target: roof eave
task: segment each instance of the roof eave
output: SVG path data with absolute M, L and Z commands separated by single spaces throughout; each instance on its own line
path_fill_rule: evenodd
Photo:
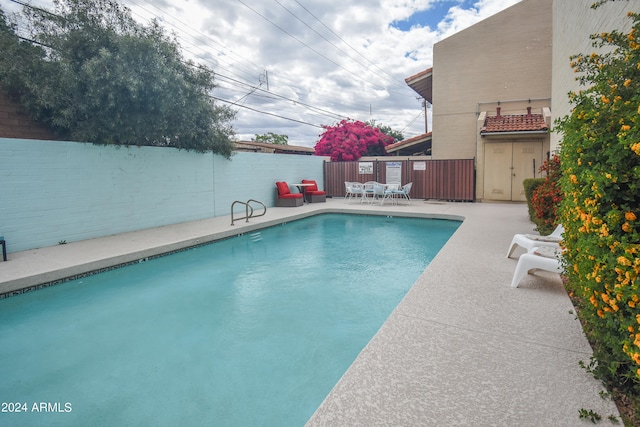
M 417 137 L 411 138 L 407 140 L 401 141 L 391 145 L 384 148 L 389 153 L 397 151 L 430 141 L 432 138 L 432 133 L 426 133 L 428 134 L 423 134 Z
M 526 135 L 537 134 L 541 135 L 549 133 L 548 128 L 544 130 L 522 131 L 513 131 L 499 132 L 501 131 L 495 132 L 480 132 L 481 136 L 494 136 L 507 135 L 511 136 L 516 135 Z
M 431 68 L 424 71 L 413 76 L 409 77 L 405 79 L 406 84 L 417 93 L 431 104 L 432 104 L 432 76 L 433 72 L 432 68 Z

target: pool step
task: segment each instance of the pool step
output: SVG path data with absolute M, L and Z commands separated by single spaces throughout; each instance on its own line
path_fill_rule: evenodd
M 262 239 L 261 232 L 257 231 L 259 232 L 250 233 L 249 235 L 251 240 L 254 242 L 262 241 Z

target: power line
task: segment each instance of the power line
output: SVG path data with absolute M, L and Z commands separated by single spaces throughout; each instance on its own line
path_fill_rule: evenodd
M 247 84 L 236 80 L 230 77 L 217 73 L 216 75 L 236 82 L 250 87 L 260 91 L 265 92 L 274 96 L 275 97 L 285 100 L 290 101 L 314 110 L 325 114 L 333 118 L 342 119 L 346 118 L 346 117 L 336 114 L 330 111 L 315 107 L 305 103 L 298 100 L 295 100 L 261 88 L 262 87 L 257 87 L 251 86 Z
M 321 57 L 345 71 L 360 80 L 370 84 L 371 82 L 367 81 L 361 76 L 347 69 L 341 65 L 332 60 L 317 50 L 296 37 L 280 26 L 266 17 L 256 10 L 248 5 L 242 0 L 236 0 L 256 14 L 271 24 L 282 32 L 295 40 Z M 381 86 L 380 86 L 376 86 L 380 89 L 387 89 Z
M 276 114 L 263 111 L 243 105 L 239 105 L 240 100 L 250 95 L 257 90 L 262 89 L 259 87 L 255 87 L 248 85 L 251 89 L 251 91 L 237 101 L 230 101 L 222 98 L 209 95 L 212 99 L 231 104 L 231 106 L 237 106 L 262 114 L 273 116 L 282 119 L 292 121 L 311 126 L 322 128 L 322 126 L 296 119 L 291 118 Z M 22 2 L 18 0 L 10 0 L 24 7 L 32 8 L 58 18 L 62 18 L 62 17 L 44 9 L 38 8 Z M 32 43 L 51 48 L 52 47 L 45 44 L 22 36 L 16 35 L 19 39 Z M 243 83 L 236 80 L 235 81 L 239 83 Z
M 218 96 L 213 98 L 229 104 L 236 105 L 244 99 L 251 95 L 262 97 L 266 99 L 279 100 L 284 100 L 292 103 L 297 106 L 301 106 L 317 114 L 336 120 L 345 119 L 346 117 L 325 109 L 311 105 L 307 103 L 278 94 L 264 89 L 259 86 L 252 85 L 238 80 L 220 73 L 214 72 L 214 75 L 227 80 L 231 87 L 225 87 L 222 85 L 217 85 L 221 90 L 230 91 L 230 92 L 234 91 L 234 87 L 240 88 L 245 87 L 250 89 L 249 92 L 239 99 L 235 101 L 231 101 Z M 304 121 L 282 116 L 283 115 L 271 113 L 254 108 L 243 106 L 242 107 L 260 114 L 264 114 L 269 115 L 283 119 L 317 127 L 322 127 L 311 123 L 309 123 Z M 227 50 L 227 47 L 217 42 L 210 37 L 201 32 L 197 32 L 209 41 L 219 46 L 223 49 Z M 181 47 L 195 57 L 205 60 L 206 62 L 210 62 L 208 59 L 204 58 L 199 54 L 197 54 L 183 47 Z M 10 0 L 25 7 L 33 7 L 18 0 Z M 260 67 L 248 60 L 240 56 L 239 57 L 239 58 L 257 68 Z M 147 9 L 141 6 L 137 2 L 133 2 L 144 11 L 153 15 L 153 13 Z M 157 10 L 166 15 L 166 11 L 158 8 L 154 5 L 151 5 Z M 36 8 L 37 9 L 55 16 L 60 17 L 44 9 Z M 173 24 L 168 23 L 184 34 L 185 32 Z M 182 21 L 170 15 L 172 19 L 185 25 Z M 272 22 L 267 19 L 272 25 L 274 25 L 282 31 L 282 29 Z M 199 39 L 194 36 L 195 41 Z M 308 47 L 305 43 L 301 42 L 304 45 Z M 354 105 L 357 110 L 359 108 Z M 193 43 L 188 43 L 194 46 Z M 223 54 L 225 52 L 219 51 Z M 230 52 L 235 55 L 233 51 Z M 253 9 L 249 8 L 256 13 Z M 361 107 L 362 111 L 365 110 Z M 25 38 L 28 41 L 32 41 Z M 201 49 L 203 48 L 199 47 L 197 48 Z M 245 94 L 245 91 L 241 92 Z M 241 2 L 247 7 L 243 2 Z M 350 71 L 344 69 L 348 72 Z M 183 40 L 187 40 L 183 38 Z M 334 47 L 338 47 L 334 45 Z
M 31 9 L 37 10 L 44 13 L 48 14 L 52 16 L 60 18 L 60 16 L 45 9 L 39 7 L 33 6 L 27 3 L 17 0 L 8 0 L 12 2 Z
M 257 110 L 257 109 L 243 105 L 237 105 L 237 106 L 256 112 L 276 117 L 282 119 L 291 121 L 319 128 L 323 128 L 323 126 L 311 123 L 296 119 L 294 119 L 278 115 L 278 114 Z M 213 96 L 209 96 L 213 99 L 223 102 L 230 103 L 231 101 L 226 100 Z
M 377 69 L 391 78 L 395 83 L 395 77 L 390 74 L 386 71 L 370 60 L 356 49 L 324 23 L 308 9 L 301 3 L 297 0 L 294 0 L 297 4 L 332 34 L 357 54 L 364 59 L 370 64 Z M 406 88 L 406 83 L 405 85 L 403 81 L 400 85 L 401 87 Z
M 412 119 L 400 132 L 401 133 L 402 133 L 407 129 L 419 118 L 424 114 L 422 113 L 424 112 L 420 111 L 417 116 Z
M 142 0 L 164 15 L 169 15 L 173 21 L 175 21 L 182 25 L 190 31 L 193 31 L 204 39 L 199 39 L 188 33 L 188 32 L 172 23 L 167 23 L 182 33 L 187 33 L 197 41 L 205 42 L 203 44 L 210 48 L 209 42 L 221 47 L 217 51 L 224 55 L 226 58 L 226 51 L 243 61 L 253 66 L 258 70 L 260 70 L 264 67 L 259 66 L 248 59 L 243 57 L 203 32 L 193 28 L 192 26 L 184 22 L 173 15 L 168 14 L 166 11 L 151 3 L 150 0 Z M 153 16 L 155 16 L 155 14 L 144 7 L 136 0 L 127 0 L 129 1 L 137 6 L 141 9 Z M 192 52 L 187 50 L 190 53 L 195 56 L 208 62 L 212 62 L 199 55 L 197 55 Z M 246 69 L 244 71 L 249 75 L 255 71 Z M 190 43 L 193 47 L 199 47 L 191 43 Z
M 368 68 L 368 66 L 364 64 L 346 52 L 334 43 L 321 34 L 286 7 L 278 0 L 274 0 L 278 5 L 290 14 L 296 19 L 320 37 L 332 46 L 341 53 L 363 67 Z M 387 73 L 385 72 L 386 75 L 392 78 L 392 80 L 395 84 L 395 78 Z M 367 60 L 370 64 L 376 66 L 372 62 Z M 406 83 L 401 86 L 406 87 Z M 378 74 L 375 74 L 379 77 L 382 77 Z
M 164 10 L 150 3 L 149 0 L 143 0 L 149 4 L 156 10 L 163 14 L 171 16 L 171 19 L 183 24 L 189 29 L 201 35 L 206 39 L 225 49 L 228 49 L 226 47 L 200 31 L 194 29 L 181 21 L 174 16 L 169 14 Z M 206 62 L 212 62 L 200 54 L 196 54 L 183 46 L 181 48 L 195 57 Z M 259 69 L 263 69 L 261 67 L 230 50 L 230 52 L 242 60 L 254 66 Z M 309 108 L 314 109 L 319 111 L 323 109 L 308 105 L 298 100 L 286 99 L 297 104 L 303 105 Z M 152 15 L 154 14 L 147 9 L 139 5 L 138 1 L 130 0 L 131 1 L 143 10 Z M 339 119 L 346 118 L 330 111 L 328 114 L 333 118 L 337 117 Z M 189 34 L 170 22 L 166 23 L 183 33 Z M 289 87 L 298 88 L 294 83 Z M 203 48 L 196 46 L 192 43 L 188 43 L 201 49 Z M 356 110 L 358 106 L 352 105 Z M 306 88 L 299 88 L 301 90 L 306 90 Z M 218 50 L 223 54 L 225 52 Z M 183 37 L 182 41 L 186 41 Z M 280 94 L 276 96 L 282 97 Z M 253 87 L 253 84 L 248 86 Z M 193 37 L 197 40 L 199 39 Z

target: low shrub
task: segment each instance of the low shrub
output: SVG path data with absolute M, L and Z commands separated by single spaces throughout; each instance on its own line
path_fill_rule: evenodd
M 533 222 L 537 224 L 536 220 L 535 213 L 532 203 L 533 193 L 537 188 L 544 180 L 544 178 L 528 178 L 523 181 L 524 190 L 528 208 L 529 219 Z
M 537 229 L 540 234 L 547 234 L 551 233 L 558 223 L 558 207 L 563 197 L 558 180 L 561 176 L 559 156 L 555 155 L 544 162 L 540 169 L 542 173 L 546 172 L 546 176 L 542 178 L 540 183 L 532 190 L 531 201 L 531 208 L 533 211 L 533 222 L 537 225 Z

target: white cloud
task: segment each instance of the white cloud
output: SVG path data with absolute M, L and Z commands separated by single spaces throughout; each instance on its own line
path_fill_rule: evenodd
M 362 120 L 375 119 L 377 123 L 388 125 L 410 137 L 424 132 L 424 118 L 417 118 L 422 108 L 416 94 L 403 82 L 405 78 L 432 66 L 432 48 L 434 43 L 514 4 L 520 0 L 479 0 L 469 7 L 458 1 L 447 1 L 448 13 L 438 18 L 439 25 L 435 28 L 417 26 L 408 31 L 401 31 L 391 25 L 395 21 L 406 19 L 418 11 L 428 9 L 440 0 L 312 0 L 193 0 L 186 2 L 170 2 L 166 0 L 125 0 L 137 19 L 147 21 L 154 17 L 159 18 L 168 31 L 175 32 L 187 56 L 213 68 L 220 86 L 215 92 L 215 96 L 237 102 L 238 116 L 235 126 L 241 139 L 250 139 L 257 133 L 273 132 L 288 135 L 290 144 L 314 146 L 323 129 L 243 109 L 242 105 L 273 114 L 317 125 L 335 124 L 339 116 Z M 15 10 L 10 0 L 0 0 L 0 5 L 6 10 Z M 34 4 L 51 8 L 51 0 L 37 0 Z

